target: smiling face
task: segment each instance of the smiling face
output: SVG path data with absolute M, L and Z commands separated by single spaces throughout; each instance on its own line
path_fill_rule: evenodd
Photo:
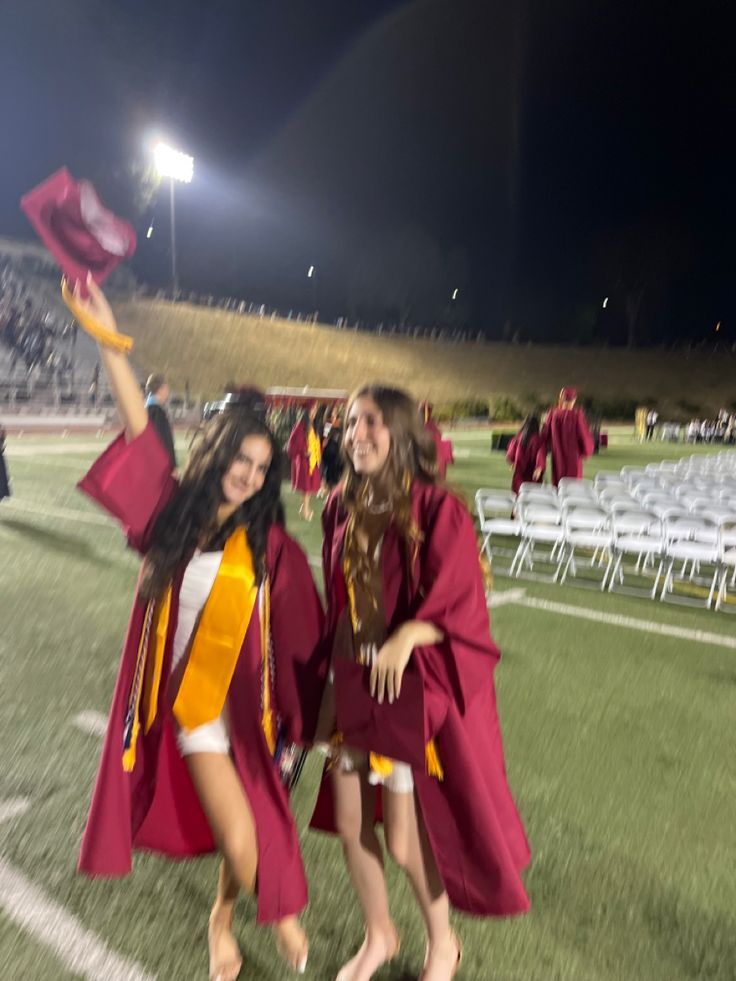
M 346 422 L 344 442 L 344 449 L 357 474 L 367 476 L 374 476 L 381 472 L 387 462 L 391 445 L 390 432 L 383 419 L 382 412 L 370 396 L 358 396 L 350 407 Z
M 225 502 L 238 507 L 258 493 L 263 486 L 271 462 L 272 452 L 270 441 L 264 435 L 248 435 L 243 439 L 239 450 L 222 479 L 222 489 Z

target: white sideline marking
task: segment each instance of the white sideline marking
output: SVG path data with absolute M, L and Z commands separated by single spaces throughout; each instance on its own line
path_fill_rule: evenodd
M 599 612 L 586 607 L 575 606 L 537 598 L 523 596 L 519 598 L 510 598 L 494 605 L 502 605 L 506 602 L 544 611 L 638 631 L 736 650 L 736 638 L 717 633 L 690 629 L 622 615 Z M 500 593 L 496 593 L 494 597 L 503 597 L 508 593 L 517 593 L 517 590 L 507 590 Z
M 492 592 L 490 596 L 487 600 L 487 605 L 490 609 L 512 603 L 517 604 L 523 600 L 526 591 L 523 587 L 516 589 L 509 589 L 499 592 Z
M 0 823 L 23 814 L 30 808 L 31 801 L 27 798 L 15 798 L 2 801 L 0 801 Z
M 89 735 L 100 737 L 104 736 L 107 728 L 107 717 L 101 713 L 93 710 L 86 710 L 76 715 L 72 720 L 72 723 L 76 728 Z
M 16 510 L 26 513 L 34 514 L 43 517 L 49 517 L 77 521 L 83 523 L 101 526 L 114 527 L 110 519 L 91 513 L 87 513 L 64 508 L 44 507 L 37 506 L 12 497 L 4 502 L 3 510 Z
M 147 973 L 135 962 L 113 952 L 94 933 L 82 926 L 80 922 L 6 861 L 0 858 L 0 907 L 9 918 L 54 952 L 65 967 L 89 981 L 155 981 L 155 976 Z

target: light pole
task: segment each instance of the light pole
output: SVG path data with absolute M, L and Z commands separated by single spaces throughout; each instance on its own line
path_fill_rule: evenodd
M 154 158 L 156 169 L 162 178 L 168 177 L 170 182 L 170 210 L 171 244 L 172 286 L 174 297 L 178 291 L 178 280 L 176 256 L 175 217 L 175 181 L 190 183 L 193 176 L 193 158 L 159 141 L 154 148 Z

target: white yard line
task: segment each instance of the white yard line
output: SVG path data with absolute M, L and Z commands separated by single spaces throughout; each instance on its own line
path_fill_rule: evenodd
M 0 801 L 0 823 L 23 814 L 30 808 L 31 801 L 27 798 L 13 798 L 4 801 Z
M 736 638 L 723 634 L 706 631 L 690 629 L 643 619 L 597 611 L 589 608 L 526 596 L 525 591 L 512 589 L 492 594 L 489 600 L 489 606 L 498 606 L 506 603 L 519 605 L 561 615 L 662 636 L 666 636 L 703 644 L 736 650 Z M 512 597 L 505 599 L 507 594 L 517 594 Z
M 51 949 L 68 970 L 90 981 L 155 981 L 155 976 L 146 972 L 136 962 L 121 956 L 109 949 L 99 937 L 87 929 L 72 915 L 8 862 L 0 857 L 0 909 L 8 918 L 40 943 Z M 0 801 L 0 823 L 26 813 L 32 804 L 26 797 Z
M 105 735 L 107 724 L 107 717 L 101 713 L 93 710 L 86 710 L 73 717 L 71 724 L 81 731 L 89 735 L 100 737 Z
M 96 935 L 85 927 L 58 903 L 6 861 L 0 858 L 0 908 L 8 918 L 32 936 L 37 941 L 51 949 L 67 969 L 90 981 L 155 981 L 155 976 L 146 972 L 139 964 L 115 953 Z

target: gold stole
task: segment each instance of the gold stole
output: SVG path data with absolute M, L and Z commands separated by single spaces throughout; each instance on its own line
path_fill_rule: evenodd
M 343 564 L 343 572 L 346 586 L 351 624 L 354 637 L 358 630 L 358 618 L 354 582 L 349 561 L 346 557 Z M 425 745 L 425 762 L 428 775 L 434 777 L 441 782 L 444 778 L 444 771 L 434 739 L 430 739 Z M 383 778 L 390 776 L 394 768 L 394 762 L 391 758 L 373 752 L 369 754 L 369 767 L 376 774 Z M 339 745 L 342 741 L 342 734 L 338 732 L 336 741 Z
M 176 722 L 185 730 L 192 729 L 212 721 L 221 715 L 258 594 L 255 569 L 245 530 L 242 526 L 232 533 L 225 544 L 221 565 L 198 624 L 185 670 L 173 707 Z M 160 602 L 149 601 L 144 622 L 125 722 L 123 768 L 129 772 L 134 768 L 136 744 L 141 722 L 141 703 L 143 699 L 144 732 L 148 732 L 156 718 L 159 689 L 170 616 L 172 589 L 170 585 Z M 269 749 L 273 754 L 276 744 L 276 722 L 272 706 L 273 667 L 271 658 L 269 585 L 266 577 L 260 592 L 262 683 L 262 726 Z M 149 647 L 153 648 L 151 664 L 147 664 Z M 155 643 L 148 643 L 153 635 Z
M 307 436 L 307 448 L 309 460 L 309 475 L 311 476 L 319 464 L 321 459 L 321 444 L 314 428 L 309 426 Z

